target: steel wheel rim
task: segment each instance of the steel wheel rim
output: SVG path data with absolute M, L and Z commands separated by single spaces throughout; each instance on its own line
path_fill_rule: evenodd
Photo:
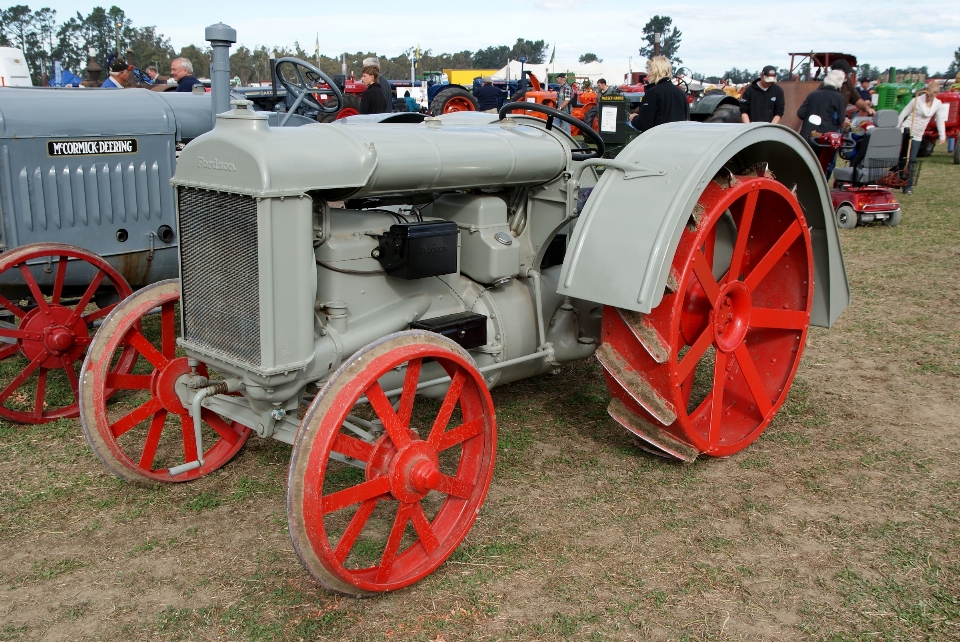
M 173 279 L 148 286 L 116 308 L 104 323 L 89 351 L 81 372 L 82 382 L 80 409 L 84 432 L 93 451 L 112 472 L 131 481 L 172 483 L 186 482 L 213 472 L 232 459 L 249 437 L 250 429 L 236 422 L 229 423 L 207 409 L 202 410 L 203 425 L 218 436 L 212 444 L 206 439 L 202 466 L 174 476 L 169 475 L 169 466 L 155 467 L 162 439 L 168 448 L 179 449 L 180 461 L 172 461 L 170 465 L 178 465 L 198 459 L 192 420 L 174 392 L 173 385 L 177 376 L 190 370 L 185 357 L 176 357 L 176 326 L 175 305 L 179 300 L 179 282 Z M 106 391 L 148 390 L 151 397 L 117 418 L 111 418 L 108 412 Z M 129 346 L 147 362 L 149 373 L 121 374 L 110 372 L 108 366 L 117 350 L 124 350 Z M 159 346 L 141 333 L 141 318 L 157 307 L 161 307 L 161 328 Z M 179 428 L 167 424 L 167 416 L 180 417 L 179 436 L 175 434 Z M 206 374 L 206 367 L 201 363 L 197 373 Z
M 10 312 L 18 322 L 16 329 L 0 327 L 0 335 L 17 340 L 0 349 L 0 360 L 20 354 L 28 361 L 21 373 L 0 390 L 0 416 L 19 423 L 38 424 L 78 415 L 79 379 L 76 368 L 82 361 L 92 338 L 93 323 L 107 316 L 117 304 L 84 313 L 99 288 L 105 285 L 112 286 L 119 302 L 133 293 L 125 279 L 104 259 L 81 248 L 69 245 L 40 243 L 19 247 L 0 256 L 0 273 L 17 270 L 34 300 L 34 307 L 27 311 L 17 302 L 0 295 L 0 306 Z M 50 374 L 61 369 L 73 395 L 73 402 L 61 406 L 45 409 Z M 86 270 L 85 263 L 96 271 L 76 302 L 63 303 L 69 269 Z M 53 284 L 41 287 L 26 262 L 46 258 L 56 259 Z M 111 368 L 116 373 L 128 373 L 133 366 L 135 355 L 128 351 L 120 355 Z M 33 407 L 30 412 L 6 406 L 8 402 L 32 391 Z
M 452 113 L 464 111 L 474 111 L 472 102 L 467 98 L 459 96 L 452 97 L 444 103 L 443 113 Z
M 466 536 L 486 495 L 492 475 L 496 436 L 493 404 L 482 378 L 467 354 L 449 341 L 431 336 L 428 342 L 409 342 L 411 337 L 430 333 L 408 332 L 389 336 L 354 356 L 340 368 L 312 405 L 302 423 L 291 466 L 288 499 L 288 519 L 295 548 L 308 569 L 325 587 L 347 594 L 362 595 L 400 589 L 418 581 L 440 566 Z M 426 440 L 408 430 L 419 368 L 424 358 L 433 358 L 454 378 Z M 373 511 L 383 502 L 387 511 L 397 510 L 376 564 L 353 569 L 350 558 Z M 344 433 L 343 422 L 361 395 L 367 395 L 378 416 L 386 417 L 387 432 L 371 445 Z M 335 450 L 367 462 L 362 481 L 339 492 L 326 494 L 324 485 L 330 453 Z M 398 412 L 393 414 L 399 422 L 391 428 L 391 408 L 376 379 L 403 363 L 408 363 Z M 454 478 L 418 463 L 456 445 L 461 450 Z M 336 512 L 356 508 L 342 532 L 333 533 L 327 522 Z M 432 518 L 424 512 L 422 504 L 431 491 L 447 495 Z M 457 427 L 447 423 L 456 405 L 462 410 L 462 421 Z M 402 543 L 404 529 L 411 527 L 416 535 L 413 542 Z M 306 434 L 314 435 L 311 448 L 307 442 Z

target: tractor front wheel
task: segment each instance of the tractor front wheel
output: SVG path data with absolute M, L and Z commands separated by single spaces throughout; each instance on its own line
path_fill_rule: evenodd
M 78 416 L 78 370 L 95 331 L 95 324 L 102 320 L 118 302 L 133 293 L 124 277 L 101 257 L 79 247 L 53 243 L 38 243 L 20 247 L 0 254 L 0 279 L 18 284 L 9 288 L 17 295 L 0 296 L 0 305 L 8 316 L 0 324 L 0 417 L 20 423 L 41 424 L 61 418 Z M 132 367 L 135 356 L 127 350 L 110 367 L 113 374 L 127 374 Z
M 104 322 L 89 350 L 81 372 L 80 414 L 84 433 L 92 450 L 110 471 L 125 480 L 146 484 L 189 481 L 213 472 L 229 461 L 243 446 L 250 434 L 249 427 L 225 420 L 206 408 L 202 409 L 201 443 L 210 447 L 199 450 L 192 418 L 177 392 L 180 378 L 194 371 L 186 356 L 178 356 L 176 342 L 178 323 L 177 305 L 180 295 L 179 280 L 166 280 L 146 287 L 117 306 Z M 116 356 L 131 348 L 139 361 L 131 374 L 116 374 L 110 367 Z M 114 403 L 107 404 L 107 391 L 125 391 L 115 396 Z M 194 370 L 200 377 L 208 374 L 205 365 L 201 364 Z M 145 318 L 158 307 L 161 314 Z M 201 465 L 191 468 L 184 467 L 195 462 Z
M 732 105 L 720 105 L 714 112 L 705 122 L 710 123 L 741 123 L 742 121 L 739 107 Z
M 482 376 L 467 352 L 446 338 L 425 331 L 408 331 L 389 335 L 358 352 L 332 375 L 311 405 L 301 423 L 290 463 L 287 501 L 288 525 L 294 547 L 307 570 L 325 587 L 347 595 L 364 596 L 404 588 L 425 577 L 442 564 L 466 536 L 483 504 L 492 476 L 497 438 L 493 403 Z M 414 402 L 422 364 L 431 361 L 438 363 L 452 380 L 442 402 Z M 393 370 L 405 371 L 402 388 L 396 399 L 388 399 L 379 380 Z M 350 414 L 362 398 L 369 402 L 367 420 Z

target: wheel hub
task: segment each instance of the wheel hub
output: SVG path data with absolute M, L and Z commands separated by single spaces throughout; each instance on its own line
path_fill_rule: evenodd
M 84 351 L 84 345 L 77 345 L 77 337 L 88 337 L 86 323 L 79 317 L 73 324 L 69 323 L 73 310 L 65 306 L 48 304 L 49 315 L 44 314 L 39 308 L 32 309 L 20 322 L 19 329 L 28 336 L 18 340 L 22 351 L 27 359 L 31 361 L 45 353 L 47 357 L 40 365 L 44 368 L 62 367 L 63 361 L 72 362 L 80 358 Z
M 160 400 L 167 411 L 175 414 L 184 415 L 190 412 L 182 403 L 180 397 L 177 393 L 177 382 L 184 375 L 192 374 L 192 370 L 189 365 L 187 357 L 181 357 L 170 361 L 162 368 L 154 372 L 151 387 L 154 397 Z
M 730 352 L 737 348 L 743 341 L 749 328 L 749 324 L 751 305 L 751 297 L 748 289 L 744 283 L 739 281 L 735 281 L 722 287 L 713 311 L 713 320 L 715 343 L 718 348 L 725 352 Z
M 428 494 L 439 482 L 441 477 L 437 452 L 428 442 L 421 440 L 415 432 L 409 431 L 411 442 L 398 451 L 388 435 L 382 436 L 375 445 L 375 450 L 367 466 L 367 479 L 389 476 L 391 484 L 391 494 L 399 501 L 408 503 L 418 501 Z

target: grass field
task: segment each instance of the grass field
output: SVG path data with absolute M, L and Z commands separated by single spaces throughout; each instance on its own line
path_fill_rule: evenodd
M 788 403 L 757 443 L 736 456 L 682 466 L 641 453 L 605 412 L 608 397 L 595 359 L 494 390 L 500 434 L 497 467 L 488 500 L 465 542 L 438 571 L 410 589 L 360 601 L 333 595 L 316 585 L 297 561 L 287 533 L 284 501 L 289 446 L 254 438 L 225 469 L 193 483 L 144 490 L 109 475 L 86 445 L 77 419 L 36 427 L 0 423 L 0 640 L 648 640 L 960 640 L 960 176 L 960 169 L 940 147 L 926 163 L 916 194 L 903 198 L 903 223 L 895 229 L 878 224 L 840 232 L 854 301 L 831 330 L 813 329 Z

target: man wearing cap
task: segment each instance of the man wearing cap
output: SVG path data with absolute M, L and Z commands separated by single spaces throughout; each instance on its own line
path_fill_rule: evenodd
M 572 87 L 567 82 L 567 78 L 566 74 L 561 72 L 557 76 L 557 81 L 559 85 L 557 101 L 557 109 L 567 114 L 572 114 Z M 568 133 L 570 133 L 570 124 L 566 122 L 561 121 L 559 126 Z
M 487 113 L 497 113 L 501 94 L 500 90 L 495 87 L 492 83 L 492 77 L 485 75 L 482 79 L 482 84 L 474 91 L 474 95 L 478 102 L 479 106 L 479 111 Z
M 785 104 L 783 88 L 776 84 L 776 67 L 769 65 L 763 68 L 760 77 L 753 81 L 744 91 L 740 99 L 741 119 L 743 123 L 764 122 L 775 124 L 779 123 L 784 113 Z
M 193 76 L 194 71 L 193 64 L 188 58 L 181 57 L 174 59 L 171 63 L 171 76 L 177 83 L 176 92 L 192 92 L 195 85 L 202 85 L 201 81 Z
M 841 70 L 845 75 L 845 82 L 840 88 L 840 92 L 848 104 L 856 106 L 860 110 L 865 112 L 869 115 L 874 115 L 875 112 L 872 105 L 872 101 L 863 100 L 854 82 L 852 69 L 849 62 L 844 59 L 839 59 L 831 63 L 831 70 Z
M 109 76 L 100 87 L 110 89 L 124 88 L 129 80 L 129 72 L 132 68 L 119 58 L 115 58 L 109 65 Z

